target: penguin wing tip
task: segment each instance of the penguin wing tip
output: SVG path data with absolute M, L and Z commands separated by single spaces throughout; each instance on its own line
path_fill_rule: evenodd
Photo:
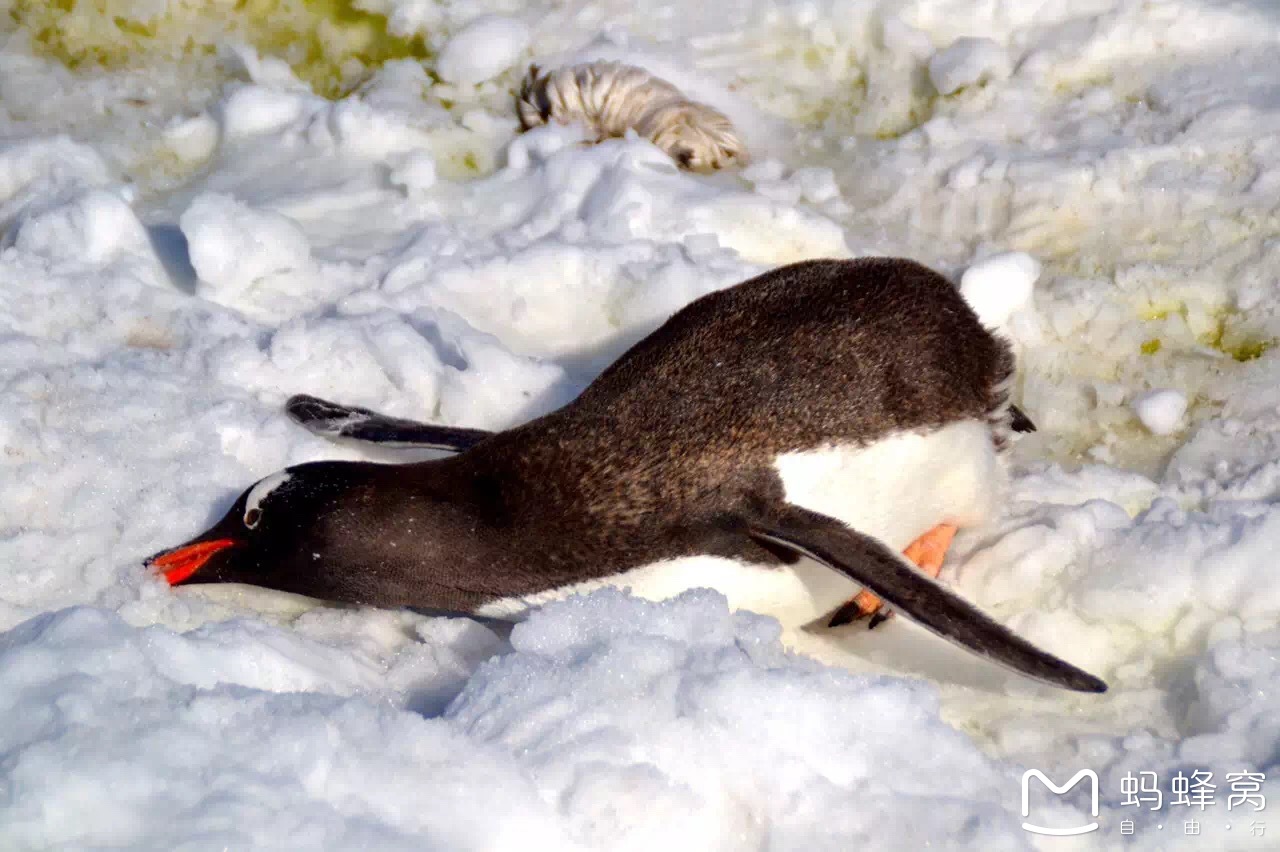
M 319 398 L 306 394 L 296 394 L 289 397 L 284 404 L 284 411 L 296 419 L 300 416 L 304 416 L 315 409 L 323 405 L 324 401 Z
M 286 401 L 284 408 L 287 415 L 297 423 L 313 431 L 319 430 L 326 433 L 331 430 L 327 428 L 333 421 L 341 420 L 363 412 L 357 409 L 342 406 L 324 399 L 306 394 L 295 394 Z
M 1085 674 L 1080 686 L 1076 687 L 1077 691 L 1095 694 L 1102 694 L 1108 692 L 1109 688 L 1108 684 L 1104 681 L 1092 675 Z
M 1109 686 L 1105 681 L 1059 658 L 1045 654 L 1044 665 L 1039 674 L 1039 679 L 1043 680 L 1047 685 L 1080 693 L 1099 694 L 1107 693 Z

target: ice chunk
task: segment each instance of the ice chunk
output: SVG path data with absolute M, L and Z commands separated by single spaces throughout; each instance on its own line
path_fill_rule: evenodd
M 164 130 L 163 138 L 170 150 L 184 162 L 197 162 L 207 159 L 216 149 L 218 138 L 218 123 L 206 112 L 195 116 L 173 120 Z
M 1042 268 L 1036 259 L 1024 252 L 1010 252 L 995 255 L 982 259 L 968 268 L 961 278 L 960 292 L 984 324 L 991 328 L 1002 328 L 1015 312 L 1029 303 L 1036 282 Z
M 1132 409 L 1144 426 L 1151 432 L 1158 435 L 1169 435 L 1178 428 L 1189 404 L 1186 395 L 1179 391 L 1168 389 L 1158 389 L 1143 394 L 1135 398 L 1131 404 Z
M 476 85 L 490 79 L 513 65 L 529 44 L 530 36 L 528 28 L 520 21 L 503 16 L 485 15 L 468 24 L 445 44 L 438 58 L 437 71 L 445 81 L 459 85 Z
M 227 138 L 233 139 L 275 132 L 292 124 L 302 114 L 307 95 L 255 85 L 246 85 L 233 92 L 221 106 L 221 123 L 223 132 Z

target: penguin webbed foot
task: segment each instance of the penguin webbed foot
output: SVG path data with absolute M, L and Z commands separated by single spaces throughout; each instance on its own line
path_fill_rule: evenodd
M 954 525 L 940 524 L 918 537 L 903 551 L 903 555 L 931 578 L 937 578 L 957 529 Z M 828 627 L 838 627 L 868 617 L 868 630 L 874 629 L 892 617 L 893 613 L 878 596 L 868 590 L 864 589 L 837 610 L 828 623 Z
M 828 621 L 828 628 L 840 627 L 868 618 L 867 629 L 873 629 L 881 624 L 892 615 L 892 611 L 886 608 L 882 600 L 874 594 L 864 589 L 837 609 Z

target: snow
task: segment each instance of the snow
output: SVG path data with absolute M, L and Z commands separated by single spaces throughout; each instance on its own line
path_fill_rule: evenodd
M 938 718 L 926 689 L 893 678 L 862 678 L 783 654 L 775 621 L 746 613 L 730 614 L 716 593 L 695 590 L 661 606 L 610 591 L 553 605 L 511 633 L 512 653 L 483 664 L 445 714 L 473 736 L 523 756 L 524 767 L 583 830 L 580 839 L 592 848 L 651 849 L 660 844 L 683 848 L 827 847 L 846 837 L 885 832 L 906 846 L 922 846 L 931 835 L 905 812 L 885 819 L 875 803 L 903 794 L 931 810 L 967 843 L 1001 845 L 1000 770 Z M 920 777 L 894 777 L 899 740 L 910 737 L 932 754 Z M 955 804 L 955 794 L 987 802 L 974 810 Z M 859 743 L 855 760 L 844 749 Z
M 1274 74 L 1277 12 L 1264 3 L 911 0 L 893 7 L 738 0 L 669 11 L 657 4 L 361 2 L 386 28 L 315 3 L 281 21 L 258 6 L 214 17 L 201 5 L 112 0 L 53 21 L 40 4 L 14 3 L 0 55 L 0 834 L 14 848 L 921 848 L 1049 848 L 1021 828 L 1019 778 L 1032 767 L 1060 782 L 1086 767 L 1100 775 L 1100 830 L 1076 848 L 1273 849 L 1274 838 L 1251 835 L 1252 806 L 1227 809 L 1228 773 L 1267 773 L 1262 792 L 1277 801 L 1280 616 L 1273 557 L 1280 542 L 1280 230 L 1280 90 Z M 1106 696 L 1073 696 L 1017 680 L 896 618 L 878 628 L 789 634 L 703 590 L 657 604 L 606 591 L 547 607 L 511 631 L 462 618 L 336 607 L 245 587 L 169 589 L 140 560 L 205 528 L 251 483 L 292 464 L 323 458 L 409 459 L 422 455 L 325 443 L 287 421 L 280 404 L 298 391 L 451 425 L 502 429 L 562 405 L 629 344 L 695 297 L 798 258 L 906 254 L 945 271 L 1020 356 L 1014 399 L 1039 425 L 1011 450 L 1011 491 L 991 524 L 959 534 L 941 578 L 1015 630 L 1107 679 Z M 518 137 L 510 97 L 526 61 L 635 61 L 726 113 L 745 134 L 755 163 L 742 173 L 690 176 L 641 138 L 585 146 L 575 128 L 544 127 Z M 442 56 L 485 16 L 508 20 L 502 35 L 463 56 L 488 65 L 476 82 L 446 79 Z M 1203 811 L 1172 804 L 1173 777 L 1213 771 L 1217 802 Z M 1123 805 L 1124 775 L 1159 772 L 1163 809 Z M 1041 824 L 1078 825 L 1085 798 L 1035 799 Z M 332 12 L 314 39 L 293 34 Z
M 278 292 L 285 287 L 278 279 L 288 278 L 295 282 L 292 288 L 305 292 L 308 286 L 306 279 L 314 274 L 309 241 L 297 225 L 287 217 L 269 210 L 256 210 L 228 195 L 207 193 L 198 196 L 181 216 L 179 226 L 186 240 L 192 266 L 197 277 L 197 293 L 210 301 L 235 306 L 246 292 L 256 285 Z
M 1168 435 L 1175 431 L 1187 410 L 1188 402 L 1186 395 L 1176 390 L 1158 389 L 1141 395 L 1133 400 L 1132 407 L 1137 417 L 1150 432 L 1157 435 Z
M 991 39 L 966 37 L 958 39 L 946 48 L 937 52 L 928 62 L 930 80 L 941 95 L 952 95 L 964 87 L 1007 78 L 1012 70 L 1008 55 L 1002 46 Z
M 500 16 L 482 16 L 452 36 L 440 52 L 437 66 L 439 75 L 448 82 L 461 85 L 476 85 L 489 80 L 516 63 L 530 41 L 529 29 L 520 21 Z
M 437 176 L 434 158 L 428 153 L 423 151 L 411 152 L 403 163 L 391 172 L 389 177 L 392 183 L 403 188 L 411 195 L 424 193 L 436 184 Z
M 1030 302 L 1035 284 L 1041 274 L 1041 265 L 1035 258 L 1025 252 L 1007 252 L 984 258 L 967 268 L 960 279 L 960 292 L 984 324 L 990 328 L 1003 328 L 1012 316 Z
M 9 236 L 16 250 L 53 261 L 78 259 L 91 264 L 105 264 L 122 253 L 148 255 L 149 246 L 145 230 L 122 193 L 99 189 L 88 191 L 64 203 L 56 203 L 49 209 L 37 210 L 28 207 L 10 227 Z

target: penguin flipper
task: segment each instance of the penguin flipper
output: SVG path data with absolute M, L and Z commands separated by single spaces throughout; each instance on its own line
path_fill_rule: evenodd
M 301 393 L 292 397 L 286 402 L 285 410 L 293 420 L 314 434 L 331 439 L 343 438 L 388 446 L 408 448 L 427 448 L 458 452 L 464 451 L 494 433 L 483 430 L 435 425 L 380 414 L 368 409 L 343 405 Z
M 921 573 L 879 541 L 854 530 L 834 519 L 790 504 L 782 512 L 765 519 L 748 522 L 748 534 L 762 545 L 787 549 L 825 565 L 871 590 L 900 612 L 937 635 L 1015 671 L 1050 684 L 1075 691 L 1099 693 L 1108 689 L 1102 680 L 1032 645 L 951 591 Z
M 1037 432 L 1037 427 L 1028 415 L 1015 405 L 1010 405 L 1009 410 L 1011 418 L 1011 427 L 1013 431 L 1021 433 Z

